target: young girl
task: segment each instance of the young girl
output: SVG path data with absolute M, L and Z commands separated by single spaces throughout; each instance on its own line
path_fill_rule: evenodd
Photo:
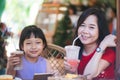
M 76 41 L 76 45 L 81 47 L 80 51 L 79 52 L 79 58 L 80 60 L 79 65 L 77 69 L 78 69 L 78 74 L 83 75 L 88 75 L 87 78 L 89 80 L 115 80 L 114 67 L 115 69 L 115 51 L 111 48 L 109 47 L 113 47 L 116 46 L 115 42 L 116 36 L 109 34 L 109 32 L 106 19 L 104 14 L 100 9 L 96 8 L 90 8 L 88 9 L 82 13 L 78 20 L 76 31 L 75 33 L 76 37 L 79 35 L 80 35 L 79 39 Z M 70 71 L 74 69 L 67 68 L 70 66 L 67 64 L 65 64 L 65 68 Z
M 20 58 L 15 55 L 14 53 L 12 54 L 11 55 L 8 60 L 7 67 L 7 74 L 10 74 L 14 76 L 14 77 L 18 77 L 22 79 L 23 80 L 33 80 L 34 74 L 35 73 L 44 73 L 51 72 L 50 70 L 50 66 L 48 62 L 45 58 L 41 57 L 40 54 L 42 54 L 43 50 L 47 47 L 47 43 L 44 35 L 41 29 L 34 25 L 30 25 L 30 26 L 25 27 L 22 32 L 20 37 L 19 46 L 20 50 L 24 51 L 24 56 L 22 56 L 22 62 L 23 68 L 20 70 L 14 70 L 14 67 L 20 63 Z

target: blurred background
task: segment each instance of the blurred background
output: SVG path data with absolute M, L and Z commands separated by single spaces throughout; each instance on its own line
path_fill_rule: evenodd
M 38 27 L 42 29 L 46 37 L 48 43 L 53 43 L 63 47 L 66 45 L 72 44 L 72 43 L 74 36 L 74 31 L 76 27 L 77 21 L 82 12 L 88 8 L 95 6 L 100 8 L 105 12 L 107 20 L 108 20 L 109 29 L 111 33 L 116 34 L 116 0 L 0 0 L 0 22 L 5 24 L 5 28 L 2 27 L 2 24 L 0 27 L 2 32 L 1 37 L 6 42 L 5 47 L 6 52 L 8 57 L 10 52 L 16 49 L 18 49 L 19 36 L 20 36 L 21 31 L 25 26 L 33 24 L 37 25 Z M 4 33 L 5 35 L 2 34 Z

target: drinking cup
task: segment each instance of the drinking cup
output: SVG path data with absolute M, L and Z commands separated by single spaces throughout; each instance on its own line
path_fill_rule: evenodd
M 76 69 L 76 71 L 78 66 L 79 60 L 78 59 L 80 47 L 79 46 L 69 45 L 67 46 L 65 46 L 66 54 L 67 62 L 72 66 L 70 67 L 74 67 L 71 69 Z
M 17 57 L 20 57 L 20 60 L 22 58 L 23 54 L 23 51 L 16 51 L 12 53 L 16 54 Z M 22 59 L 20 62 L 20 64 L 16 65 L 14 68 L 14 70 L 21 70 L 22 68 Z
M 78 59 L 80 47 L 79 46 L 67 45 L 69 46 L 65 46 L 66 54 L 67 59 Z

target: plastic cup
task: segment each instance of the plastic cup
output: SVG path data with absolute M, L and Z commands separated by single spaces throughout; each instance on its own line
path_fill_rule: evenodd
M 72 68 L 74 72 L 74 69 L 76 69 L 78 66 L 79 61 L 76 59 L 68 59 L 68 62 L 73 68 Z
M 69 46 L 65 46 L 66 54 L 67 59 L 75 59 L 76 60 L 77 59 L 78 60 L 79 53 L 80 47 L 79 46 L 67 45 Z
M 67 61 L 71 66 L 72 68 L 73 66 L 72 70 L 73 68 L 73 71 L 77 70 L 77 68 L 79 63 L 79 59 L 78 61 L 80 47 L 79 46 L 69 45 L 67 46 L 65 46 L 66 54 Z
M 20 57 L 20 60 L 22 58 L 23 54 L 23 51 L 16 51 L 12 53 L 16 54 L 17 57 Z M 21 70 L 22 68 L 22 59 L 20 62 L 20 64 L 16 65 L 14 68 L 14 70 Z

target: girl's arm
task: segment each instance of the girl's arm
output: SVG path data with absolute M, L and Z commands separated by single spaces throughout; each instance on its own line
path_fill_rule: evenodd
M 15 69 L 14 71 L 14 66 L 18 64 L 19 64 L 20 60 L 20 58 L 19 57 L 15 57 L 16 55 L 15 54 L 11 54 L 11 55 L 8 59 L 6 70 L 6 74 L 13 75 L 13 77 L 15 77 L 16 71 Z
M 16 72 L 13 67 L 10 67 L 8 62 L 6 70 L 6 74 L 13 75 L 11 76 L 15 77 Z
M 46 59 L 47 65 L 47 73 L 51 73 L 52 71 L 51 72 L 52 68 L 49 61 Z
M 84 75 L 91 74 L 87 76 L 89 77 L 86 78 L 91 79 L 95 77 L 100 74 L 103 70 L 107 68 L 110 64 L 108 61 L 101 59 L 102 56 L 104 52 L 107 47 L 112 47 L 116 46 L 115 40 L 116 38 L 116 36 L 109 34 L 111 35 L 106 36 L 102 42 L 100 44 L 98 50 L 97 49 L 94 55 L 86 66 L 85 70 L 84 71 Z

